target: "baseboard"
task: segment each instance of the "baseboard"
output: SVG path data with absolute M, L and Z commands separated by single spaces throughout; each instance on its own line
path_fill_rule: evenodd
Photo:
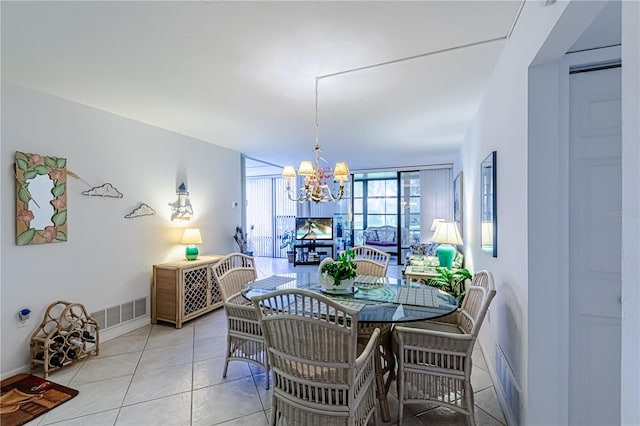
M 516 419 L 511 411 L 507 402 L 507 398 L 501 386 L 493 363 L 486 362 L 487 367 L 489 371 L 488 372 L 492 381 L 494 389 L 495 390 L 500 407 L 505 417 L 508 426 L 519 426 L 519 419 Z M 479 340 L 475 341 L 479 346 L 485 360 L 490 359 L 484 354 L 486 353 Z
M 99 336 L 101 344 L 102 343 L 125 334 L 129 332 L 150 324 L 150 316 L 148 315 L 127 322 L 100 332 Z M 0 381 L 18 374 L 30 372 L 30 365 L 28 364 L 0 374 Z
M 116 326 L 111 327 L 107 329 L 100 331 L 100 341 L 105 342 L 137 329 L 145 326 L 150 324 L 150 318 L 149 314 L 141 317 Z

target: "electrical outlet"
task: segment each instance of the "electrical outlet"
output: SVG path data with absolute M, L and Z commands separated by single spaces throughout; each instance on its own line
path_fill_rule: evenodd
M 20 328 L 28 326 L 29 320 L 30 319 L 22 320 L 18 318 L 17 319 L 17 327 Z

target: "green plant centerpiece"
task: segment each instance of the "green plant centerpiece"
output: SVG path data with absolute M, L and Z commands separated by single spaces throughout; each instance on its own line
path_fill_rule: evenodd
M 357 275 L 357 264 L 352 260 L 355 258 L 355 254 L 352 249 L 347 249 L 343 254 L 338 256 L 335 260 L 327 258 L 322 261 L 319 268 L 319 277 L 322 284 L 329 284 L 334 287 L 338 287 L 342 284 L 350 281 L 353 285 L 353 280 Z
M 445 267 L 437 267 L 436 270 L 439 276 L 428 279 L 427 284 L 429 285 L 440 288 L 452 294 L 457 298 L 459 303 L 461 303 L 466 293 L 464 286 L 465 281 L 468 279 L 472 279 L 472 275 L 466 268 L 458 269 L 453 271 Z

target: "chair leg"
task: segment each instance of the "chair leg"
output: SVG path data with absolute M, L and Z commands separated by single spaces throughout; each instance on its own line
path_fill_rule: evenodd
M 467 406 L 469 413 L 468 418 L 468 422 L 469 426 L 475 426 L 476 424 L 475 420 L 474 399 L 473 389 L 470 382 L 470 377 L 465 384 L 465 391 L 466 395 L 465 395 Z
M 222 377 L 226 379 L 228 367 L 230 354 L 231 354 L 231 339 L 229 335 L 227 338 L 227 349 L 225 357 L 225 364 Z
M 404 375 L 401 371 L 396 378 L 397 382 L 398 404 L 398 421 L 397 419 L 398 426 L 402 426 L 403 421 L 404 399 L 405 388 L 404 383 Z
M 270 386 L 270 367 L 268 362 L 267 360 L 265 369 L 266 371 L 266 390 L 269 390 Z

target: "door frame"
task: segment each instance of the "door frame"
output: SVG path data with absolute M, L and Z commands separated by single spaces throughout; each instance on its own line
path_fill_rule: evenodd
M 569 386 L 569 251 L 569 140 L 570 68 L 621 61 L 621 46 L 616 46 L 568 54 L 557 61 L 530 67 L 529 78 L 528 215 L 529 220 L 528 247 L 528 310 L 527 403 L 523 419 L 536 423 L 569 424 L 568 400 Z M 553 347 L 557 356 L 539 357 L 543 347 Z M 546 413 L 534 413 L 541 407 L 546 407 Z M 540 164 L 549 164 L 541 168 Z

